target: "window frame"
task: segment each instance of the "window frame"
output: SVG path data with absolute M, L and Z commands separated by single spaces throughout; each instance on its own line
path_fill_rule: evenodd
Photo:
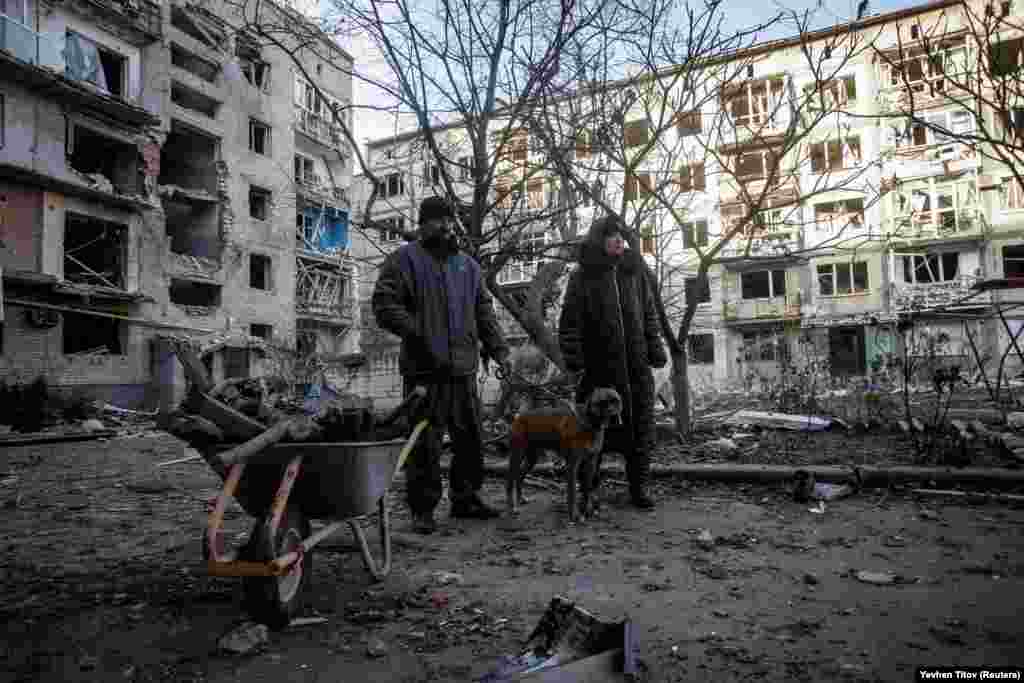
M 268 157 L 272 157 L 272 127 L 259 119 L 253 117 L 249 117 L 249 151 L 253 153 Z M 263 129 L 265 133 L 263 137 L 263 145 L 264 150 L 260 151 L 256 149 L 258 136 L 256 134 L 259 129 Z
M 709 279 L 705 273 L 703 286 L 701 288 L 698 276 L 688 276 L 684 277 L 684 295 L 686 304 L 689 305 L 691 298 L 691 292 L 697 292 L 697 296 L 701 297 L 696 303 L 698 308 L 703 307 L 707 307 L 711 305 L 711 291 Z
M 743 301 L 760 301 L 786 297 L 786 269 L 768 269 L 766 270 L 759 270 L 745 271 L 740 273 L 740 294 Z M 767 274 L 768 278 L 769 296 L 747 296 L 745 291 L 744 280 L 750 276 L 763 274 Z M 775 291 L 778 287 L 779 282 L 781 282 L 781 291 Z M 781 278 L 777 278 L 776 273 L 781 273 Z
M 709 228 L 707 219 L 696 219 L 682 224 L 683 238 L 683 249 L 691 249 L 705 247 L 709 244 Z M 698 229 L 703 224 L 703 230 Z
M 269 255 L 256 252 L 250 252 L 249 257 L 249 289 L 266 292 L 274 292 L 273 264 L 273 258 Z M 257 273 L 262 273 L 261 279 L 264 285 L 263 287 L 258 286 L 255 282 L 257 278 Z
M 867 261 L 845 261 L 823 264 L 818 264 L 815 270 L 818 293 L 821 298 L 839 298 L 851 296 L 861 296 L 872 292 L 870 277 L 870 269 Z M 844 292 L 839 292 L 839 266 L 845 266 L 847 270 L 847 275 L 850 286 L 850 291 Z M 822 268 L 829 268 L 831 272 L 827 273 L 831 278 L 831 293 L 825 293 L 822 287 Z M 863 266 L 864 274 L 864 287 L 861 291 L 855 288 L 857 274 L 854 269 L 859 266 Z
M 687 342 L 687 356 L 690 364 L 695 365 L 714 365 L 715 361 L 715 337 L 714 333 L 696 333 L 688 335 Z M 697 353 L 697 344 L 694 343 L 697 338 L 704 340 L 700 346 L 710 354 L 709 360 L 706 356 Z
M 272 191 L 268 189 L 254 184 L 250 184 L 248 197 L 249 207 L 249 217 L 254 220 L 265 221 L 271 220 L 272 216 Z M 254 197 L 262 197 L 263 205 L 263 216 L 256 215 L 255 209 L 258 204 L 254 204 Z

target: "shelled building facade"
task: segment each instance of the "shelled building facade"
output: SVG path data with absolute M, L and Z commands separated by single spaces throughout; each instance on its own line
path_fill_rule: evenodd
M 1008 100 L 999 112 L 965 103 L 952 92 L 958 75 L 981 64 L 986 88 L 997 87 L 999 78 L 1019 79 L 1024 61 L 1024 33 L 1008 20 L 983 37 L 969 31 L 964 15 L 1010 18 L 1019 15 L 1018 0 L 988 4 L 941 0 L 747 48 L 708 66 L 728 73 L 721 62 L 742 64 L 741 76 L 718 86 L 711 76 L 705 86 L 714 90 L 697 111 L 676 111 L 671 129 L 657 131 L 649 106 L 627 105 L 621 111 L 623 148 L 642 149 L 654 134 L 674 158 L 654 154 L 628 172 L 608 172 L 596 127 L 583 133 L 570 152 L 581 182 L 599 184 L 601 198 L 642 233 L 642 249 L 659 275 L 673 324 L 679 323 L 684 302 L 696 297 L 697 306 L 687 345 L 690 377 L 696 388 L 774 379 L 792 367 L 813 364 L 834 378 L 869 377 L 891 368 L 906 342 L 897 322 L 913 313 L 917 333 L 944 340 L 936 352 L 954 364 L 971 365 L 970 340 L 989 358 L 1004 349 L 1009 334 L 997 320 L 983 320 L 995 303 L 1013 301 L 1014 295 L 972 291 L 979 280 L 1013 276 L 1024 270 L 1024 194 L 1007 164 L 996 161 L 976 134 L 982 119 L 1019 149 L 1024 125 L 1024 101 Z M 509 130 L 498 120 L 505 141 L 491 194 L 497 216 L 546 210 L 561 194 L 557 174 L 536 171 L 552 151 L 540 140 L 558 137 L 551 131 Z M 414 226 L 416 205 L 425 194 L 442 194 L 419 136 L 414 133 L 370 143 L 371 165 L 385 182 L 373 218 L 389 216 L 407 230 Z M 670 173 L 685 219 L 647 208 L 644 200 L 664 185 Z M 541 259 L 524 259 L 501 271 L 499 285 L 530 281 Z M 697 282 L 697 248 L 705 249 L 740 228 L 715 257 L 705 283 Z M 373 336 L 380 351 L 380 378 L 397 365 L 397 340 Z M 589 197 L 575 194 L 574 217 L 582 233 L 598 213 Z M 547 220 L 526 236 L 542 245 L 555 238 Z M 450 129 L 453 163 L 464 155 L 457 129 Z M 374 266 L 369 263 L 362 297 L 368 301 Z M 762 197 L 754 213 L 748 217 L 748 196 Z M 1009 329 L 1015 333 L 1024 321 L 1010 314 Z M 399 243 L 384 235 L 384 252 Z M 635 80 L 608 89 L 635 87 Z M 785 146 L 796 134 L 799 145 Z
M 216 379 L 257 373 L 273 345 L 294 346 L 299 338 L 333 353 L 356 341 L 340 341 L 356 315 L 347 233 L 352 160 L 326 107 L 351 103 L 351 58 L 327 38 L 289 55 L 233 28 L 244 23 L 231 7 L 202 3 L 101 0 L 26 0 L 3 4 L 0 90 L 3 138 L 0 154 L 3 293 L 3 342 L 0 371 L 10 383 L 45 376 L 52 385 L 76 388 L 126 407 L 171 405 L 183 391 L 183 374 L 164 340 L 166 336 L 195 338 L 205 350 L 204 359 Z M 267 3 L 262 11 L 304 26 L 312 26 L 291 8 Z M 310 77 L 333 102 L 310 99 L 303 88 Z

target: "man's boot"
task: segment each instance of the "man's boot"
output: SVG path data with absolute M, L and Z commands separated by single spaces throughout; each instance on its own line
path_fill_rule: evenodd
M 437 529 L 437 525 L 432 512 L 427 512 L 415 513 L 414 511 L 412 519 L 412 528 L 413 532 L 418 534 L 427 535 L 434 533 Z

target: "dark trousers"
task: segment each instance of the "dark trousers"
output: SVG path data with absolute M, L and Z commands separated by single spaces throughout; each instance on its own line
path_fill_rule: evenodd
M 405 377 L 403 381 L 405 395 L 409 394 L 416 385 L 427 386 L 427 395 L 419 409 L 416 421 L 424 417 L 430 420 L 430 426 L 422 432 L 406 463 L 406 494 L 409 507 L 414 514 L 432 513 L 441 499 L 443 490 L 441 470 L 442 437 L 446 429 L 451 437 L 453 455 L 449 475 L 452 503 L 475 495 L 483 484 L 483 462 L 480 408 L 475 374 L 441 380 Z

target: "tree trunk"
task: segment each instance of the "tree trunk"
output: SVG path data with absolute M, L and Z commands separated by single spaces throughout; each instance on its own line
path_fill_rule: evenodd
M 690 417 L 690 389 L 688 379 L 688 360 L 685 352 L 672 355 L 672 384 L 675 403 L 675 416 L 677 431 L 681 434 L 689 434 L 692 427 Z

